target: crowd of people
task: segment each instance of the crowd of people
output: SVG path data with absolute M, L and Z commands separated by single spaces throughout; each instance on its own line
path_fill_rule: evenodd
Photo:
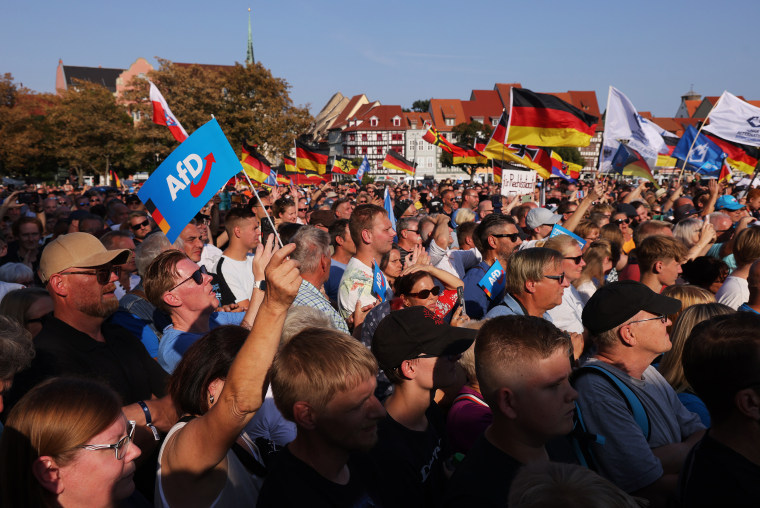
M 760 195 L 760 191 L 689 178 L 662 187 L 599 175 L 587 181 L 550 180 L 528 195 L 502 196 L 498 184 L 450 181 L 376 185 L 337 181 L 316 187 L 224 188 L 170 242 L 134 193 L 120 189 L 31 186 L 23 189 L 0 188 L 0 430 L 0 496 L 2 506 L 184 507 L 189 506 L 331 507 L 760 506 Z

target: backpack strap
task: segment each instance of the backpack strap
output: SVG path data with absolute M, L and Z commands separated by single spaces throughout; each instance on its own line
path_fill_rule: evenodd
M 456 397 L 452 404 L 452 406 L 458 402 L 463 401 L 469 401 L 481 406 L 489 407 L 487 403 L 475 394 L 464 393 L 466 394 L 461 394 Z
M 574 374 L 575 380 L 581 375 L 588 373 L 596 374 L 609 381 L 618 391 L 621 394 L 634 418 L 647 440 L 649 440 L 651 432 L 650 421 L 646 410 L 637 395 L 621 380 L 616 375 L 600 366 L 591 364 L 593 365 L 586 365 L 578 369 Z
M 224 256 L 221 256 L 218 261 L 216 267 L 216 274 L 212 275 L 212 284 L 216 284 L 217 288 L 217 295 L 220 301 L 221 305 L 227 305 L 235 303 L 235 296 L 224 278 L 222 271 L 222 265 L 224 260 Z

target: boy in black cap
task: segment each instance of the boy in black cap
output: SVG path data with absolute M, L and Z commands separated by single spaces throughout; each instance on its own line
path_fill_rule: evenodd
M 648 433 L 643 432 L 621 391 L 603 373 L 593 374 L 594 370 L 582 367 L 581 374 L 574 382 L 579 393 L 578 404 L 588 431 L 606 438 L 603 445 L 595 443 L 591 445 L 601 473 L 625 491 L 650 500 L 650 506 L 665 506 L 675 491 L 678 474 L 688 452 L 704 433 L 704 428 L 698 417 L 683 406 L 671 387 L 651 364 L 660 355 L 672 347 L 666 328 L 670 323 L 667 317 L 680 309 L 680 301 L 656 293 L 643 284 L 632 281 L 622 281 L 603 286 L 592 297 L 583 310 L 582 319 L 584 325 L 590 332 L 596 354 L 583 365 L 603 369 L 613 375 L 629 388 L 642 404 L 648 420 Z
M 386 476 L 388 492 L 394 506 L 422 507 L 427 506 L 439 506 L 446 481 L 443 464 L 446 457 L 445 426 L 442 414 L 432 399 L 435 390 L 453 384 L 456 379 L 457 361 L 474 340 L 475 330 L 450 326 L 424 307 L 413 307 L 393 312 L 381 321 L 374 335 L 372 350 L 380 366 L 394 386 L 394 391 L 385 404 L 388 415 L 378 424 L 378 443 L 372 451 L 373 457 Z

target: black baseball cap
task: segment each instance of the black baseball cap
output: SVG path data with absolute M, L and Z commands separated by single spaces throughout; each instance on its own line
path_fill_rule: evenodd
M 582 312 L 582 324 L 594 335 L 613 329 L 626 321 L 642 310 L 659 315 L 673 315 L 681 309 L 681 304 L 679 300 L 658 294 L 642 283 L 635 281 L 618 281 L 601 287 L 593 295 L 587 303 Z
M 392 312 L 381 321 L 374 334 L 371 349 L 382 369 L 386 370 L 398 367 L 406 360 L 414 359 L 423 354 L 439 357 L 443 356 L 461 354 L 469 348 L 476 336 L 476 330 L 451 326 L 425 307 L 417 306 Z

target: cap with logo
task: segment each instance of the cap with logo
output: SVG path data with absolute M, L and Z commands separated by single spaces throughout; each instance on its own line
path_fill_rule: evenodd
M 70 268 L 89 268 L 101 266 L 108 263 L 123 264 L 129 260 L 130 250 L 124 249 L 108 250 L 97 238 L 90 234 L 81 232 L 74 232 L 58 237 L 47 245 L 43 251 L 40 259 L 39 274 L 41 280 L 46 283 L 52 275 Z
M 734 211 L 739 210 L 745 207 L 745 205 L 740 204 L 734 196 L 730 195 L 723 195 L 716 200 L 715 206 L 715 210 L 723 210 Z

